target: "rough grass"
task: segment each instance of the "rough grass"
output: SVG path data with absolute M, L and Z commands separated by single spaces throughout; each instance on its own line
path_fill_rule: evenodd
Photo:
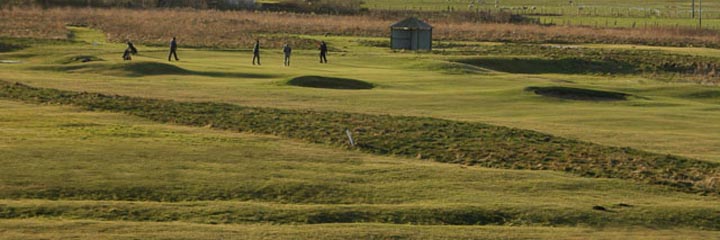
M 606 61 L 577 58 L 545 59 L 543 58 L 480 58 L 476 59 L 467 59 L 459 60 L 458 62 L 469 64 L 497 71 L 519 74 L 544 74 L 548 73 L 567 74 L 594 74 L 601 73 L 626 74 L 634 72 L 633 68 L 627 64 L 620 63 L 612 61 Z
M 692 229 L 696 231 L 718 228 L 716 197 L 681 193 L 660 187 L 639 184 L 617 179 L 594 179 L 547 171 L 500 170 L 366 154 L 270 136 L 155 123 L 136 117 L 107 112 L 88 112 L 76 107 L 26 104 L 0 100 L 1 115 L 0 154 L 0 199 L 0 222 L 19 221 L 75 219 L 132 222 L 152 227 L 163 222 L 210 224 L 229 226 L 252 223 L 273 223 L 281 229 L 299 224 L 309 227 L 324 223 L 392 223 L 397 228 L 411 224 L 432 225 L 474 225 L 467 227 L 482 228 L 477 224 L 516 226 L 619 228 Z M 607 211 L 593 210 L 593 206 L 603 206 Z M 46 229 L 36 229 L 36 233 L 52 232 Z
M 712 85 L 720 83 L 720 59 L 716 57 L 705 56 L 694 54 L 674 53 L 655 50 L 633 49 L 612 49 L 577 47 L 529 45 L 525 44 L 506 44 L 498 46 L 483 47 L 473 46 L 460 46 L 461 52 L 451 52 L 469 55 L 497 55 L 490 57 L 484 57 L 460 58 L 453 61 L 498 71 L 516 74 L 584 74 L 607 75 L 626 75 L 637 74 L 650 76 L 654 78 L 689 81 Z M 506 57 L 510 54 L 514 57 Z
M 628 94 L 616 92 L 605 91 L 589 89 L 567 87 L 552 86 L 548 87 L 528 87 L 524 90 L 543 96 L 565 99 L 571 100 L 594 101 L 620 101 L 627 100 Z
M 684 97 L 696 99 L 720 99 L 720 90 L 705 90 L 707 91 L 702 91 L 688 94 L 684 95 Z
M 347 90 L 365 90 L 374 88 L 374 84 L 363 81 L 354 79 L 340 78 L 328 77 L 316 76 L 303 76 L 299 77 L 296 77 L 288 81 L 287 84 L 293 86 L 316 88 L 336 89 Z
M 457 204 L 431 206 L 427 205 L 386 205 L 380 204 L 364 205 L 360 204 L 342 205 L 297 205 L 251 202 L 207 202 L 199 201 L 175 203 L 107 201 L 65 201 L 31 200 L 27 201 L 5 200 L 0 202 L 0 219 L 57 218 L 68 218 L 113 221 L 156 222 L 185 222 L 209 224 L 237 224 L 260 223 L 287 224 L 366 223 L 412 224 L 431 225 L 522 225 L 549 226 L 574 226 L 581 225 L 599 227 L 639 226 L 661 228 L 701 228 L 707 230 L 720 230 L 720 220 L 707 212 L 715 209 L 699 207 L 640 208 L 616 206 L 609 206 L 605 212 L 590 209 L 550 208 L 539 206 L 513 206 L 513 208 L 499 208 L 492 206 Z
M 158 45 L 166 45 L 171 36 L 179 36 L 180 45 L 215 48 L 222 47 L 251 47 L 255 39 L 260 38 L 265 46 L 279 49 L 285 41 L 299 48 L 316 49 L 317 42 L 304 38 L 293 37 L 287 34 L 312 35 L 326 35 L 387 37 L 389 25 L 400 19 L 394 14 L 383 17 L 365 15 L 345 16 L 236 11 L 232 12 L 208 11 L 149 10 L 144 11 L 121 9 L 72 9 L 26 10 L 16 9 L 11 11 L 0 11 L 0 28 L 7 30 L 0 32 L 0 36 L 62 39 L 68 32 L 63 26 L 67 24 L 90 26 L 108 33 L 108 38 L 114 42 L 121 42 L 129 38 L 138 43 Z M 717 32 L 697 30 L 693 28 L 622 28 L 614 29 L 561 26 L 544 26 L 529 24 L 478 24 L 472 21 L 454 21 L 443 17 L 429 20 L 435 27 L 433 35 L 436 40 L 492 41 L 505 42 L 546 43 L 596 43 L 619 44 L 642 44 L 666 46 L 703 46 L 717 48 L 720 36 Z
M 579 239 L 594 240 L 636 239 L 651 240 L 666 240 L 677 239 L 679 235 L 688 240 L 707 240 L 717 236 L 717 232 L 685 229 L 658 230 L 651 228 L 607 228 L 599 229 L 582 227 L 572 228 L 551 227 L 481 226 L 429 226 L 382 224 L 340 224 L 294 225 L 249 224 L 241 225 L 215 225 L 180 223 L 145 223 L 131 222 L 54 219 L 40 218 L 36 219 L 10 220 L 0 221 L 0 227 L 6 229 L 3 236 L 12 239 L 174 239 L 205 239 L 212 240 L 237 238 L 241 235 L 243 239 L 314 239 L 335 240 L 358 239 L 447 239 L 457 240 L 464 239 L 482 240 L 499 239 L 534 240 L 542 239 L 567 240 Z
M 0 42 L 0 52 L 9 52 L 19 50 L 24 48 L 25 46 L 20 45 L 16 45 L 14 44 L 1 41 Z
M 237 105 L 213 103 L 190 103 L 88 93 L 83 93 L 30 87 L 25 85 L 2 82 L 0 97 L 38 103 L 72 104 L 92 110 L 116 111 L 143 117 L 160 122 L 196 126 L 209 126 L 221 129 L 269 134 L 350 148 L 343 129 L 351 129 L 358 143 L 358 150 L 377 154 L 407 156 L 444 162 L 500 168 L 564 171 L 587 177 L 604 177 L 630 179 L 641 182 L 669 186 L 680 191 L 716 194 L 720 193 L 720 165 L 676 156 L 655 154 L 628 148 L 610 147 L 562 138 L 537 132 L 475 123 L 469 123 L 418 117 L 405 117 L 374 115 L 242 107 Z

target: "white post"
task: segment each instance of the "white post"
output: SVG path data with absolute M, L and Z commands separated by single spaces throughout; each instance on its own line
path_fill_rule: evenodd
M 351 146 L 355 147 L 355 145 L 356 145 L 354 140 L 352 136 L 352 134 L 349 129 L 346 129 L 345 132 L 348 138 L 351 145 Z

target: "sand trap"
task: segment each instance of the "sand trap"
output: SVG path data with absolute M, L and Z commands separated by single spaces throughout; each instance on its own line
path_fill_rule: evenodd
M 370 83 L 364 81 L 352 79 L 340 78 L 325 77 L 317 76 L 303 76 L 294 78 L 287 82 L 288 85 L 303 87 L 318 88 L 332 89 L 351 90 L 363 90 L 370 89 L 374 88 L 374 85 Z
M 528 91 L 533 92 L 538 95 L 549 97 L 565 99 L 571 100 L 590 101 L 622 101 L 627 100 L 627 97 L 632 95 L 623 93 L 588 89 L 566 87 L 552 86 L 550 87 L 528 87 L 524 90 Z

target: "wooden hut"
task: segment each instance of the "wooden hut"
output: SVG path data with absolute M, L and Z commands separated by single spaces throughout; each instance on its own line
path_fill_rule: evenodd
M 421 50 L 432 50 L 432 26 L 425 22 L 413 17 L 411 17 L 391 25 L 391 48 L 394 49 Z

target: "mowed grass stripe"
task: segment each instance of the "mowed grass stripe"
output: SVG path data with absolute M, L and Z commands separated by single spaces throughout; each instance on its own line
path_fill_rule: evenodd
M 358 144 L 354 148 L 367 152 L 386 155 L 395 155 L 453 163 L 497 168 L 565 171 L 586 177 L 601 177 L 630 179 L 646 183 L 669 186 L 679 191 L 709 194 L 720 194 L 720 164 L 670 155 L 657 154 L 629 148 L 612 147 L 557 137 L 539 132 L 484 124 L 453 121 L 432 118 L 326 112 L 246 107 L 230 104 L 206 102 L 182 102 L 41 88 L 37 88 L 18 83 L 0 82 L 0 97 L 36 103 L 69 104 L 92 110 L 121 112 L 147 118 L 159 122 L 195 126 L 209 126 L 220 129 L 267 134 L 350 148 L 344 129 L 350 129 Z

